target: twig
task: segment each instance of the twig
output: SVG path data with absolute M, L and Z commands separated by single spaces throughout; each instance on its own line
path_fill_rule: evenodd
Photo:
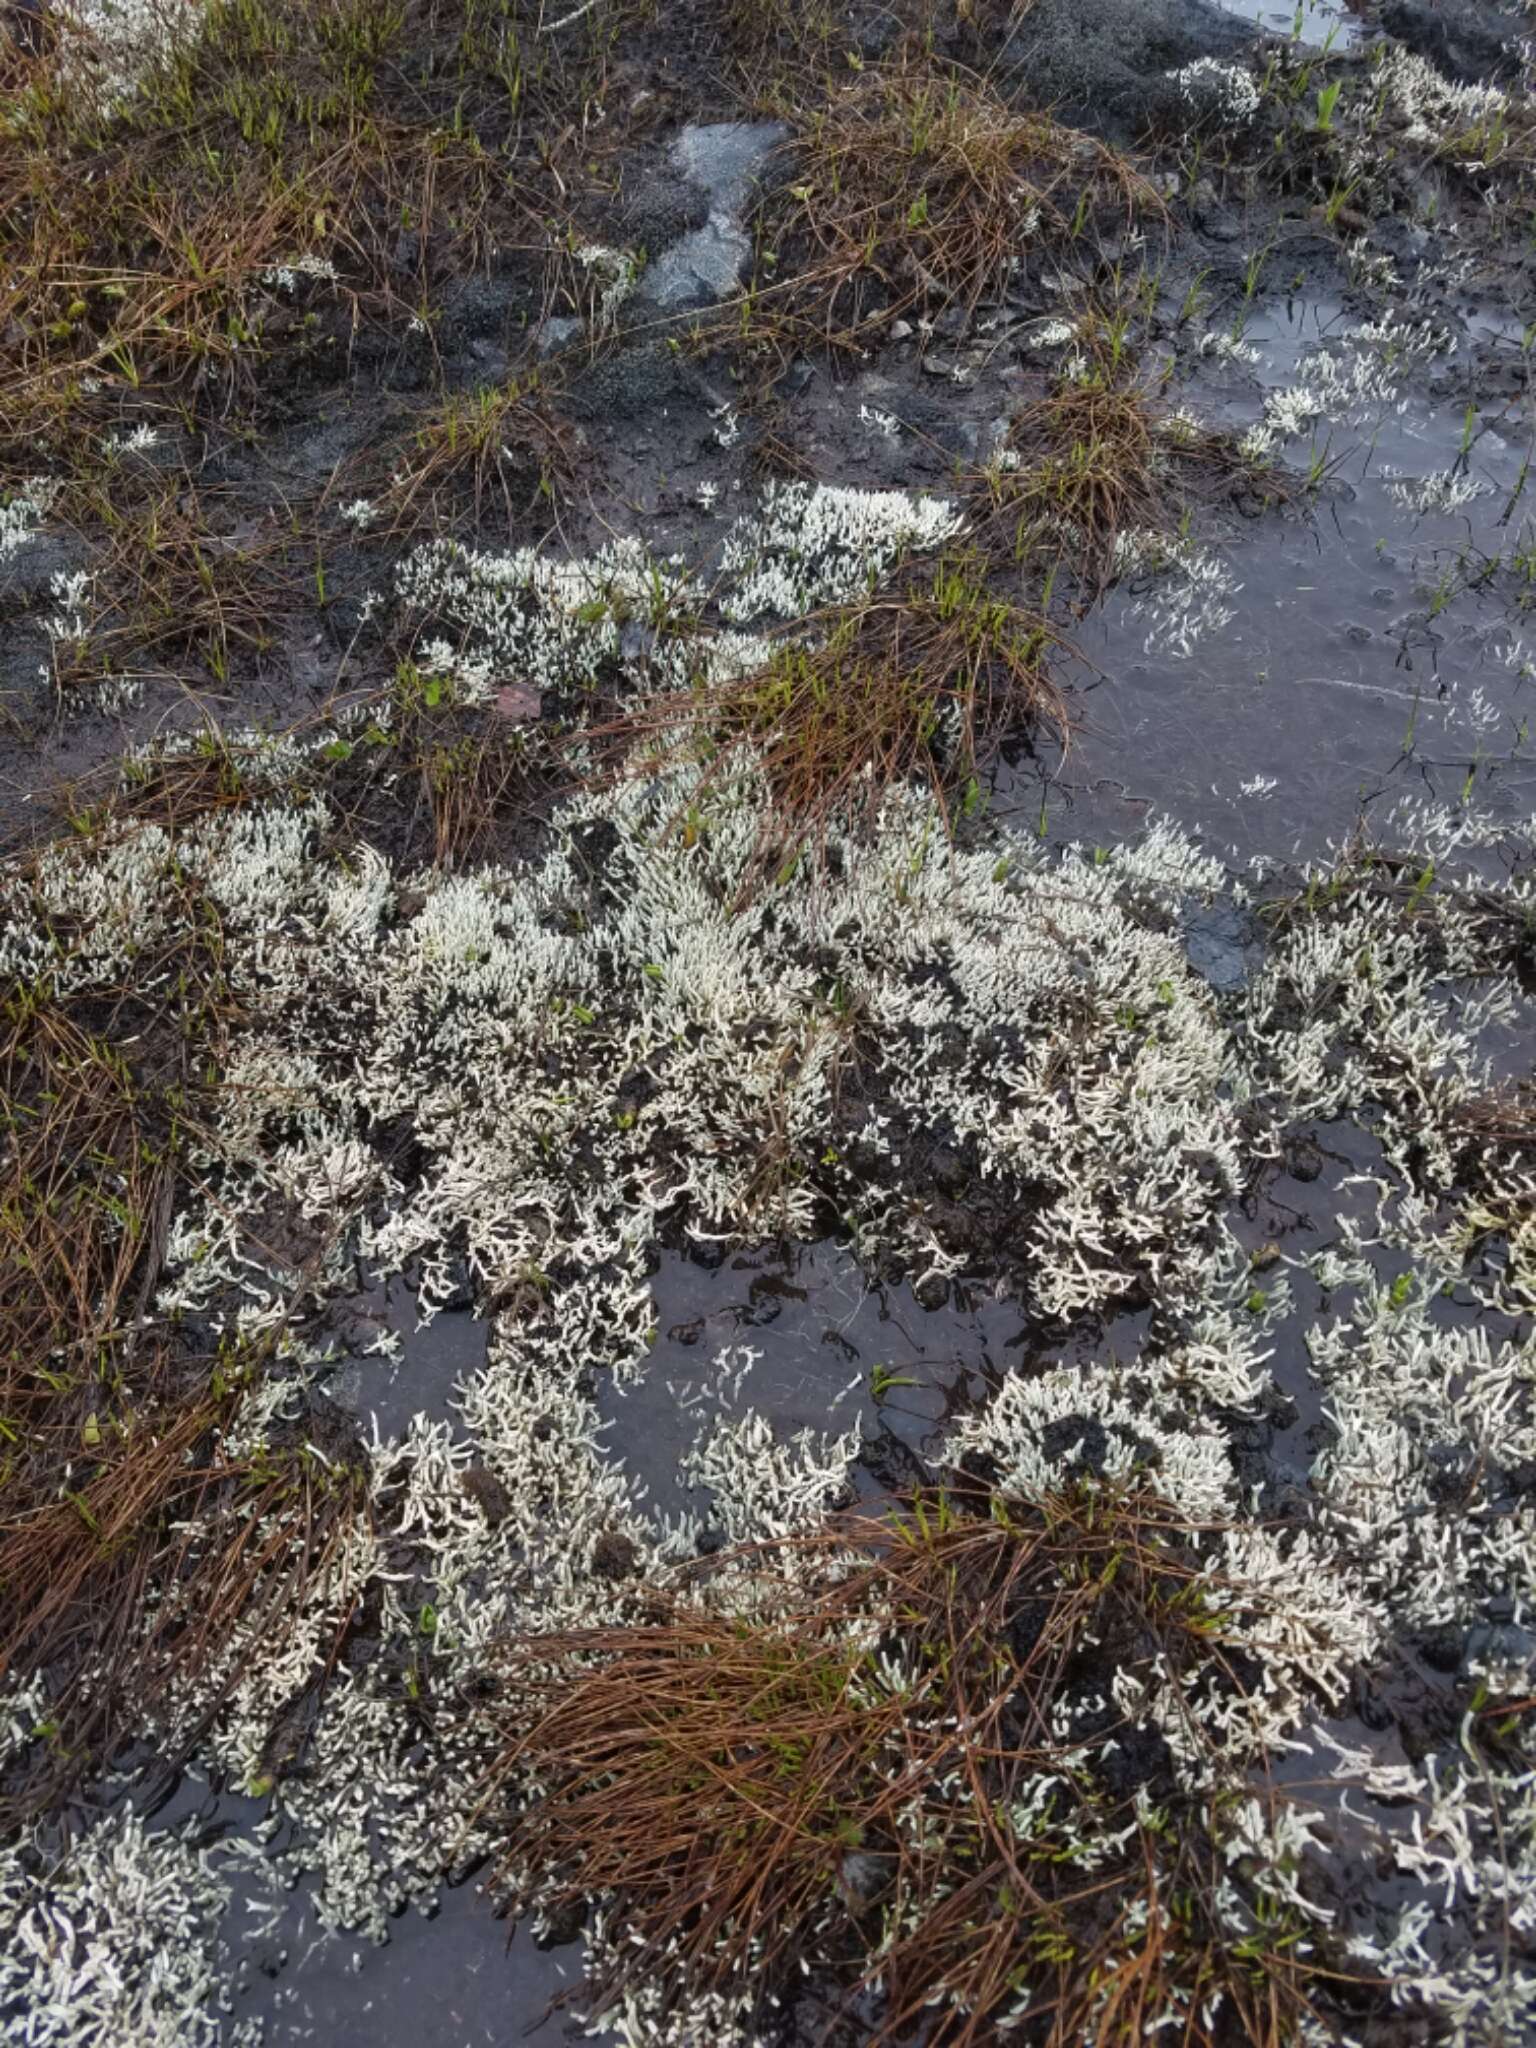
M 541 33 L 555 33 L 571 25 L 588 13 L 598 4 L 598 0 L 585 0 L 583 4 L 556 22 L 548 24 L 541 24 Z

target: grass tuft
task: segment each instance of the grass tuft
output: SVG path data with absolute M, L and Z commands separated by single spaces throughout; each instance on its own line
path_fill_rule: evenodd
M 763 2017 L 808 1989 L 868 2043 L 979 2044 L 1024 2011 L 1031 2044 L 1137 2044 L 1172 2012 L 1189 2048 L 1277 2048 L 1298 2038 L 1310 1971 L 1283 1914 L 1259 1912 L 1251 1939 L 1234 1939 L 1214 1901 L 1235 1879 L 1194 1815 L 1173 1811 L 1159 1785 L 1114 1786 L 1081 1765 L 1052 1708 L 1099 1656 L 1121 1671 L 1159 1667 L 1176 1686 L 1203 1679 L 1242 1691 L 1186 1525 L 1155 1496 L 1081 1493 L 979 1514 L 920 1497 L 885 1518 L 863 1513 L 771 1550 L 731 1554 L 704 1568 L 714 1586 L 742 1573 L 725 1602 L 662 1596 L 648 1622 L 514 1643 L 505 1662 L 499 1708 L 508 1740 L 493 1788 L 512 1808 L 500 1879 L 511 1904 L 567 1913 L 601 1900 L 600 2010 L 642 1986 L 670 2012 L 700 1996 L 748 1997 Z
M 1186 536 L 1196 506 L 1245 494 L 1258 501 L 1276 502 L 1288 495 L 1283 477 L 1243 455 L 1234 436 L 1171 411 L 1125 357 L 1088 331 L 1076 346 L 1080 358 L 1047 394 L 1016 413 L 1000 452 L 975 481 L 973 512 L 984 545 L 1054 580 L 1058 571 L 1068 572 L 1084 606 L 1093 603 L 1152 540 Z
M 496 517 L 510 530 L 540 510 L 549 518 L 572 496 L 580 464 L 575 436 L 551 405 L 546 372 L 532 371 L 509 377 L 504 383 L 451 394 L 431 405 L 395 457 L 386 500 L 392 534 L 417 530 L 434 535 L 455 531 L 468 514 L 476 528 Z
M 1124 216 L 1161 213 L 1161 199 L 1123 156 L 1037 112 L 1019 112 L 982 81 L 938 73 L 925 58 L 865 73 L 803 118 L 757 215 L 757 264 L 741 323 L 748 339 L 787 344 L 818 340 L 848 351 L 867 347 L 903 314 L 931 317 L 952 306 L 972 312 L 982 301 L 998 298 L 1040 242 L 1064 244 L 1090 233 L 1106 209 Z
M 772 869 L 819 850 L 833 819 L 871 820 L 894 786 L 915 781 L 931 786 L 949 818 L 977 798 L 976 778 L 1003 737 L 1047 723 L 1066 731 L 1066 705 L 1048 665 L 1061 644 L 1046 620 L 991 595 L 980 560 L 957 552 L 879 592 L 811 615 L 782 637 L 764 667 L 743 676 L 651 698 L 637 711 L 583 736 L 631 755 L 681 757 L 698 763 L 700 800 L 748 763 L 759 765 L 771 790 L 758 866 Z

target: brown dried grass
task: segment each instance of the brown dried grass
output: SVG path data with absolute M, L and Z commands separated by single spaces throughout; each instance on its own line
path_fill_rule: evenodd
M 1038 112 L 1016 110 L 983 79 L 941 71 L 921 52 L 863 75 L 799 115 L 799 132 L 784 150 L 756 221 L 758 264 L 741 320 L 747 338 L 790 345 L 814 339 L 847 351 L 866 347 L 898 316 L 958 306 L 970 312 L 983 300 L 1001 297 L 1024 248 L 1044 235 L 1063 245 L 1089 234 L 1103 214 L 1161 216 L 1163 202 L 1123 156 Z
M 34 58 L 0 168 L 0 407 L 6 423 L 0 454 L 36 467 L 39 441 L 61 448 L 156 392 L 174 397 L 208 427 L 255 398 L 274 363 L 339 372 L 363 328 L 397 332 L 427 312 L 442 282 L 514 258 L 542 261 L 566 192 L 556 160 L 579 156 L 625 10 L 612 8 L 556 43 L 539 35 L 540 9 L 521 0 L 423 7 L 410 0 L 214 0 L 192 36 L 149 73 L 126 103 L 97 107 L 56 50 Z M 263 277 L 309 255 L 334 266 L 336 283 L 305 281 L 290 294 Z
M 198 1681 L 217 1661 L 238 1625 L 274 1632 L 330 1564 L 365 1494 L 358 1471 L 320 1466 L 298 1442 L 257 1462 L 228 1455 L 221 1437 L 266 1359 L 262 1346 L 210 1356 L 153 1316 L 152 1300 L 179 1187 L 196 1070 L 209 1058 L 220 988 L 216 935 L 207 932 L 167 960 L 143 962 L 144 986 L 168 990 L 159 1000 L 127 990 L 61 1003 L 42 989 L 11 994 L 0 1022 L 0 1677 L 43 1677 L 49 1706 L 38 1738 L 0 1784 L 0 1820 L 11 1825 L 55 1803 L 111 1756 L 173 1687 Z
M 597 1981 L 599 2011 L 638 1986 L 666 2000 L 749 1991 L 759 2011 L 832 1987 L 827 2039 L 844 2023 L 865 2043 L 979 2044 L 1026 1985 L 1032 1994 L 1024 2039 L 1043 2048 L 1139 2042 L 1177 1996 L 1188 2048 L 1289 2044 L 1308 2005 L 1309 1970 L 1277 1922 L 1242 1944 L 1223 1929 L 1211 1897 L 1225 1866 L 1199 1828 L 1143 1810 L 1087 1773 L 1052 1728 L 1052 1702 L 1089 1657 L 1130 1669 L 1161 1655 L 1174 1682 L 1197 1667 L 1241 1691 L 1182 1521 L 1155 1496 L 1080 1494 L 982 1516 L 920 1499 L 887 1516 L 852 1514 L 812 1536 L 715 1560 L 701 1571 L 743 1575 L 730 1603 L 654 1593 L 650 1615 L 631 1625 L 520 1640 L 508 1648 L 499 1707 L 507 1743 L 491 1792 L 511 1808 L 499 1878 L 511 1904 L 567 1913 L 600 1898 L 608 1930 Z M 1063 1784 L 1060 1804 L 1027 1842 L 1000 1819 L 1043 1772 Z M 1099 1844 L 1124 1827 L 1124 1844 L 1098 1861 L 1072 1855 L 1073 1810 Z M 882 1676 L 880 1655 L 898 1658 L 903 1677 Z
M 83 640 L 55 640 L 51 651 L 55 685 L 61 692 L 108 678 L 163 679 L 190 686 L 201 669 L 203 683 L 220 686 L 274 654 L 283 623 L 315 599 L 315 553 L 297 518 L 254 520 L 221 494 L 201 489 L 190 471 L 109 476 L 72 486 L 57 509 L 61 524 L 72 524 L 91 552 L 88 634 Z
M 786 633 L 765 668 L 730 681 L 650 698 L 639 709 L 581 736 L 615 753 L 630 771 L 657 758 L 698 764 L 693 804 L 702 807 L 746 765 L 765 776 L 772 793 L 753 870 L 777 869 L 807 853 L 818 856 L 834 820 L 870 820 L 898 784 L 927 784 L 949 819 L 977 797 L 976 778 L 1002 738 L 1047 724 L 1066 732 L 1066 704 L 1049 666 L 1063 644 L 1046 620 L 989 594 L 982 563 L 954 554 L 925 570 L 916 568 L 885 591 L 813 614 Z
M 1175 420 L 1128 363 L 1091 349 L 1084 375 L 1066 380 L 1014 416 L 1004 447 L 1006 462 L 995 463 L 973 481 L 972 504 L 981 545 L 1051 577 L 1069 573 L 1084 610 L 1099 599 L 1121 569 L 1119 541 L 1133 532 L 1168 537 L 1186 530 L 1193 509 L 1244 488 L 1278 502 L 1287 494 L 1283 479 L 1266 471 L 1261 478 L 1228 433 Z

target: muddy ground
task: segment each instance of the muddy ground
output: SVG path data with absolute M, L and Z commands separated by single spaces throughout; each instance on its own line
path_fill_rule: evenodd
M 800 482 L 980 502 L 1021 418 L 1123 344 L 1147 401 L 1249 452 L 1203 472 L 1153 552 L 1130 543 L 1096 576 L 1081 531 L 1058 534 L 1055 566 L 993 562 L 993 585 L 1050 617 L 1065 717 L 1014 720 L 947 812 L 968 850 L 994 832 L 1107 861 L 1167 820 L 1233 883 L 1171 892 L 1165 916 L 1201 1004 L 1242 1016 L 1277 944 L 1268 906 L 1369 843 L 1410 872 L 1405 803 L 1475 820 L 1485 849 L 1535 815 L 1536 535 L 1527 478 L 1536 429 L 1530 15 L 1495 2 L 1035 0 L 1033 6 L 810 10 L 690 5 L 653 15 L 600 0 L 562 25 L 509 9 L 548 70 L 467 90 L 457 118 L 441 52 L 486 9 L 403 11 L 387 61 L 390 120 L 448 131 L 467 117 L 505 177 L 475 232 L 376 193 L 368 227 L 328 217 L 263 261 L 195 361 L 143 330 L 127 360 L 111 324 L 128 244 L 96 251 L 77 212 L 47 293 L 19 285 L 38 238 L 38 198 L 9 193 L 0 340 L 12 402 L 0 473 L 0 823 L 9 872 L 125 818 L 217 819 L 244 801 L 258 735 L 286 734 L 305 752 L 290 793 L 332 806 L 325 845 L 366 846 L 399 880 L 402 925 L 445 874 L 495 867 L 530 877 L 564 845 L 561 805 L 605 802 L 613 759 L 589 734 L 623 719 L 647 664 L 732 589 L 731 537 L 769 488 Z M 762 1414 L 778 1436 L 858 1434 L 830 1507 L 942 1483 L 1010 1379 L 1135 1369 L 1180 1318 L 1158 1266 L 1080 1311 L 1057 1301 L 1020 1229 L 1034 1196 L 989 1181 L 974 1140 L 893 1110 L 900 1194 L 940 1254 L 925 1272 L 911 1233 L 877 1242 L 853 1126 L 891 1103 L 873 1093 L 839 1109 L 792 1232 L 714 1224 L 700 1200 L 647 1214 L 635 1255 L 650 1305 L 634 1365 L 581 1367 L 602 1456 L 657 1527 L 691 1515 L 705 1557 L 744 1534 L 685 1455 L 700 1421 Z M 128 1807 L 199 1853 L 259 1842 L 211 1920 L 212 1988 L 143 2021 L 142 2040 L 474 2044 L 578 2032 L 549 2002 L 582 1983 L 581 1929 L 496 1917 L 487 1858 L 438 1843 L 365 1932 L 314 1881 L 318 1758 L 239 1776 L 218 1743 L 151 1717 L 77 1774 L 29 1844 L 35 1872 L 70 1835 Z M 884 264 L 844 335 L 849 306 L 787 289 L 812 263 L 791 203 L 817 121 L 889 66 L 921 62 L 1121 153 L 1144 185 L 1079 204 L 1072 156 L 1059 211 L 969 292 Z M 1210 1212 L 1250 1265 L 1240 1284 L 1267 1341 L 1263 1397 L 1218 1412 L 1246 1512 L 1269 1525 L 1308 1513 L 1338 1431 L 1336 1391 L 1312 1340 L 1370 1289 L 1318 1262 L 1365 1258 L 1385 1290 L 1430 1268 L 1393 1221 L 1414 1109 L 1312 1111 L 1304 1091 Z M 319 1349 L 303 1425 L 332 1447 L 406 1440 L 417 1416 L 469 1444 L 462 1392 L 523 1308 L 473 1236 L 391 1241 L 375 1216 L 294 1314 L 295 1340 Z M 1326 1737 L 1389 1768 L 1419 1766 L 1536 1674 L 1531 1557 L 1449 1623 L 1401 1626 L 1269 1761 L 1271 1781 L 1311 1785 Z M 629 612 L 586 679 L 496 657 L 478 689 L 439 690 L 425 642 L 445 631 L 461 678 L 479 657 L 476 619 L 403 589 L 399 565 L 440 538 L 574 562 L 627 539 L 684 566 L 664 619 Z M 1318 1916 L 1374 1929 L 1422 1898 L 1441 1924 L 1436 1969 L 1484 1953 L 1430 1861 L 1357 1860 L 1350 1799 L 1330 1783 L 1301 1884 Z M 1306 2040 L 1530 2040 L 1536 2004 L 1387 1994 L 1320 1998 Z M 1506 1347 L 1529 1397 L 1530 1294 L 1436 1268 L 1435 1323 Z M 112 2039 L 85 1995 L 18 1970 L 0 2003 L 19 2040 Z M 144 1309 L 215 1347 L 234 1325 L 214 1295 L 171 1309 L 168 1223 L 133 1268 Z M 17 103 L 75 33 L 46 9 L 8 10 Z M 401 1187 L 419 1187 L 436 1138 L 408 1103 L 367 1130 Z M 1501 1089 L 1533 1080 L 1526 1015 L 1466 1022 Z M 259 1211 L 240 1226 L 299 1266 L 323 1234 L 313 1213 Z M 1532 1963 L 1529 1877 L 1507 1894 L 1499 1995 Z M 135 83 L 79 144 L 73 175 L 111 174 Z M 817 1995 L 722 2039 L 817 2039 L 828 2009 Z M 711 2021 L 634 2011 L 597 2039 L 703 2041 Z M 1533 1472 L 1512 1457 L 1476 1513 L 1527 1513 Z M 321 1091 L 337 1082 L 352 1021 L 338 1009 L 315 1032 Z M 1075 1423 L 1046 1445 L 1065 1473 L 1094 1477 L 1093 1435 Z M 591 900 L 638 885 L 592 826 Z M 1384 63 L 1429 63 L 1441 98 L 1392 97 Z M 557 1245 L 555 1289 L 613 1272 Z M 1372 1784 L 1370 1825 L 1393 1842 L 1398 1794 Z M 655 1178 L 714 1136 L 657 1141 Z M 224 152 L 241 148 L 196 104 L 183 122 Z M 1530 994 L 1529 933 L 1499 970 Z M 274 944 L 313 915 L 298 898 L 280 905 Z M 1455 92 L 1501 94 L 1505 129 Z M 918 232 L 929 200 L 901 185 L 903 217 Z M 1514 1734 L 1499 1784 L 1529 1782 Z M 978 1057 L 1000 1069 L 1019 1053 L 999 1034 Z M 889 2038 L 868 2013 L 836 2038 Z M 281 1895 L 255 1865 L 288 1855 Z M 610 1547 L 593 1582 L 631 1569 Z

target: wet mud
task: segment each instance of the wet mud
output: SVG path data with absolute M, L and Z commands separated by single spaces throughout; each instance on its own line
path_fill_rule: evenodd
M 1162 403 L 1243 437 L 1323 358 L 1343 359 L 1373 321 L 1432 325 L 1441 337 L 1336 417 L 1313 416 L 1274 445 L 1288 488 L 1270 500 L 1238 491 L 1198 508 L 1198 539 L 1222 568 L 1219 594 L 1170 615 L 1161 571 L 1061 594 L 1069 733 L 1014 733 L 978 784 L 977 816 L 1057 847 L 1119 848 L 1168 819 L 1240 882 L 1267 863 L 1260 890 L 1190 894 L 1176 935 L 1215 1018 L 1230 1017 L 1275 955 L 1274 876 L 1365 837 L 1411 798 L 1512 825 L 1536 812 L 1536 549 L 1527 481 L 1535 434 L 1530 236 L 1479 244 L 1448 206 L 1341 230 L 1312 204 L 1185 175 L 1168 140 L 1169 74 L 1205 58 L 1260 67 L 1274 46 L 1349 68 L 1383 32 L 1461 81 L 1508 77 L 1518 23 L 1494 7 L 1042 0 L 983 54 L 990 79 L 1121 143 L 1135 137 L 1171 197 L 1167 223 L 1107 235 L 1093 254 L 1027 263 L 1006 297 L 897 325 L 861 358 L 794 347 L 761 387 L 706 325 L 754 273 L 753 206 L 775 177 L 788 129 L 743 109 L 665 47 L 625 79 L 635 132 L 583 200 L 590 228 L 646 255 L 620 329 L 599 332 L 590 298 L 550 300 L 510 267 L 445 293 L 431 358 L 406 337 L 359 354 L 346 376 L 296 376 L 265 436 L 159 449 L 145 463 L 196 466 L 231 551 L 255 553 L 291 500 L 333 533 L 342 501 L 369 498 L 419 427 L 426 388 L 472 399 L 533 358 L 552 369 L 571 460 L 553 494 L 519 462 L 458 530 L 476 545 L 577 557 L 624 536 L 685 560 L 707 605 L 733 525 L 775 476 L 876 490 L 964 493 L 1060 368 L 1041 332 L 1131 270 L 1150 267 L 1141 374 Z M 944 1460 L 947 1440 L 1012 1378 L 1120 1366 L 1176 1343 L 1178 1313 L 1148 1292 L 1069 1319 L 1046 1315 L 1015 1282 L 1033 1220 L 925 1134 L 897 1125 L 917 1164 L 905 1195 L 947 1256 L 938 1286 L 902 1262 L 864 1260 L 821 1194 L 814 1242 L 662 1230 L 640 1246 L 647 1339 L 622 1371 L 598 1354 L 578 1367 L 598 1449 L 626 1503 L 710 1556 L 729 1540 L 696 1454 L 703 1435 L 756 1411 L 779 1441 L 858 1431 L 839 1507 L 969 1479 Z M 217 685 L 183 658 L 154 656 L 132 701 L 103 708 L 59 690 L 45 663 L 58 580 L 96 560 L 100 537 L 51 529 L 0 562 L 1 835 L 18 854 L 114 789 L 123 752 L 214 725 L 284 732 L 375 700 L 410 635 L 368 614 L 406 542 L 361 528 L 330 556 L 323 600 L 286 570 L 265 646 Z M 580 1986 L 581 1940 L 496 1916 L 482 1862 L 391 1918 L 382 1944 L 322 1929 L 305 1878 L 280 1903 L 236 1887 L 226 1951 L 233 2023 L 259 2019 L 264 2041 L 447 2047 L 578 2038 L 578 2021 L 550 2005 Z M 1363 1235 L 1393 1165 L 1369 1116 L 1317 1116 L 1292 1125 L 1221 1210 L 1264 1325 L 1268 1389 L 1254 1410 L 1217 1414 L 1224 1446 L 1259 1521 L 1292 1517 L 1338 1427 L 1333 1382 L 1310 1339 L 1344 1325 L 1365 1289 L 1316 1261 L 1362 1257 L 1382 1290 L 1409 1283 L 1413 1260 Z M 465 1387 L 498 1371 L 492 1320 L 508 1306 L 465 1258 L 427 1291 L 416 1251 L 401 1264 L 359 1258 L 302 1329 L 324 1394 L 364 1442 L 404 1438 L 417 1418 L 469 1446 Z M 1451 1743 L 1489 1645 L 1536 1673 L 1528 1610 L 1402 1637 L 1312 1729 L 1389 1770 Z M 1306 1789 L 1333 1831 L 1306 1860 L 1311 1904 L 1346 1921 L 1435 1896 L 1428 1885 L 1329 1876 L 1410 1824 L 1386 1792 L 1341 1788 L 1321 1747 L 1277 1758 L 1272 1783 Z M 147 1805 L 147 1825 L 196 1843 L 272 1842 L 272 1806 L 180 1758 Z M 414 784 L 345 782 L 351 817 L 378 821 L 371 842 L 418 876 L 432 864 L 427 809 Z M 581 778 L 540 767 L 485 847 L 512 872 L 545 853 L 544 822 Z M 1448 1282 L 1433 1324 L 1524 1345 L 1531 1322 Z M 1528 1036 L 1492 1021 L 1482 1041 L 1505 1081 L 1530 1079 Z M 1095 1439 L 1070 1416 L 1054 1447 L 1092 1477 Z M 1427 2039 L 1420 2018 L 1369 2020 L 1372 2044 Z M 1536 1475 L 1520 1469 L 1489 1513 L 1528 1506 Z M 632 1567 L 621 1533 L 592 1569 L 622 1584 Z M 871 9 L 848 28 L 875 62 L 884 30 Z M 397 1188 L 415 1189 L 437 1164 L 429 1150 L 398 1166 Z M 567 1275 L 519 1274 L 535 1305 Z M 1449 1914 L 1431 1952 L 1455 1950 L 1459 1923 Z

